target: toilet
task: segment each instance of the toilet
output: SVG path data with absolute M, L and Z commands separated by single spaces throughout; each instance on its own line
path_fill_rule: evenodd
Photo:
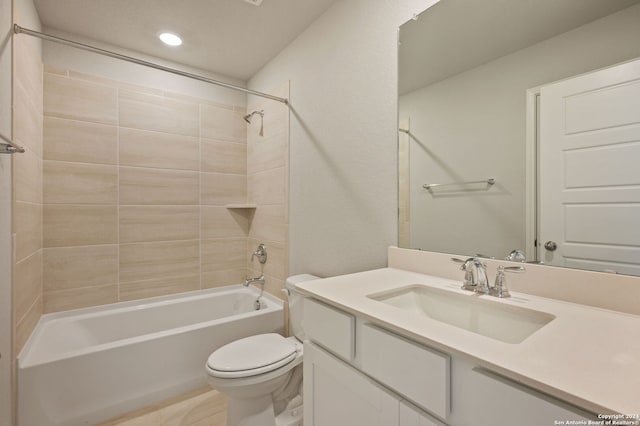
M 302 296 L 294 288 L 296 283 L 318 279 L 318 277 L 307 274 L 291 276 L 286 281 L 286 290 L 288 294 L 290 337 L 286 338 L 276 333 L 261 334 L 240 339 L 219 348 L 210 355 L 206 364 L 209 385 L 228 396 L 227 426 L 302 426 L 302 368 L 304 335 L 301 327 L 302 317 Z

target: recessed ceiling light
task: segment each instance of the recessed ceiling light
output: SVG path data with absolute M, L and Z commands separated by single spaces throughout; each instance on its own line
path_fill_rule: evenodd
M 245 0 L 245 2 L 249 3 L 256 6 L 260 6 L 261 5 L 263 0 Z
M 182 39 L 178 36 L 174 34 L 170 33 L 163 33 L 159 35 L 160 40 L 166 44 L 172 46 L 178 46 L 182 44 Z

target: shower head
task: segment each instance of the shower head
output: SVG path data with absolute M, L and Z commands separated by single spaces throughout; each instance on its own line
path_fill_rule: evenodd
M 259 110 L 261 111 L 254 111 L 249 114 L 245 115 L 243 118 L 247 123 L 251 123 L 251 119 L 253 115 L 257 114 L 261 116 L 262 118 L 264 115 L 264 110 Z

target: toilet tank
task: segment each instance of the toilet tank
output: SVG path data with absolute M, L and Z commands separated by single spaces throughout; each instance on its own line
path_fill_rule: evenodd
M 289 317 L 289 325 L 290 335 L 295 336 L 299 341 L 304 341 L 305 335 L 302 328 L 303 308 L 303 296 L 294 288 L 295 284 L 318 279 L 321 279 L 316 276 L 308 274 L 300 274 L 288 277 L 285 284 L 288 295 Z

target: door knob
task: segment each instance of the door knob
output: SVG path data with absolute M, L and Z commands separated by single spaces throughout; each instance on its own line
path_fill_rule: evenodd
M 557 248 L 557 243 L 553 241 L 548 241 L 544 244 L 544 248 L 549 251 L 555 251 Z

